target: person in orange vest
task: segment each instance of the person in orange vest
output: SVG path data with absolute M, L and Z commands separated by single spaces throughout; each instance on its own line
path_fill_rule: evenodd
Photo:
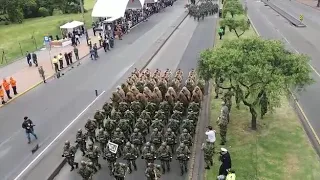
M 15 96 L 16 95 L 18 94 L 17 91 L 16 85 L 16 81 L 17 80 L 13 79 L 13 77 L 10 77 L 10 84 L 13 90 Z
M 3 83 L 2 84 L 5 91 L 7 95 L 8 99 L 12 99 L 10 95 L 10 84 L 5 80 L 7 79 L 3 79 Z
M 0 86 L 0 96 L 2 104 L 5 104 L 6 103 L 4 99 L 4 92 L 1 85 Z

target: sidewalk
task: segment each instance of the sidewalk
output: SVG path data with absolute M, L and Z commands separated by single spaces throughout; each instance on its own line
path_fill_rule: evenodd
M 320 7 L 317 7 L 318 0 L 297 0 L 297 2 L 304 4 L 318 10 L 320 10 Z
M 12 100 L 8 100 L 5 94 L 5 98 L 6 104 L 10 103 L 15 99 L 29 91 L 37 86 L 42 83 L 42 79 L 39 74 L 38 68 L 34 66 L 30 67 L 28 66 L 26 58 L 22 58 L 24 59 L 18 60 L 8 65 L 0 68 L 0 72 L 1 84 L 2 82 L 2 78 L 6 78 L 8 81 L 11 76 L 17 81 L 17 89 L 18 95 L 14 96 L 12 90 L 11 91 Z M 38 64 L 44 68 L 46 78 L 48 79 L 54 75 L 54 69 L 52 68 L 51 59 L 60 53 L 65 54 L 63 53 L 72 51 L 73 57 L 72 59 L 74 63 L 77 61 L 73 52 L 73 47 L 70 45 L 58 48 L 51 48 L 51 52 L 47 49 L 36 52 L 38 59 Z M 79 55 L 80 61 L 84 57 L 89 54 L 89 49 L 87 45 L 85 37 L 81 37 L 80 43 L 77 47 L 79 50 Z M 94 36 L 91 28 L 88 32 L 90 39 L 91 37 L 92 44 L 97 43 L 98 45 L 98 36 Z M 64 66 L 66 66 L 66 63 L 64 59 Z M 4 106 L 0 104 L 0 108 Z

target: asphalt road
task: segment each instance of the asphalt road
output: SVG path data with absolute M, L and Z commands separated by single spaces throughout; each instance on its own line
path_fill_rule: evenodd
M 22 179 L 36 179 L 43 180 L 50 172 L 50 168 L 53 168 L 61 159 L 61 155 L 57 156 L 45 156 L 59 154 L 57 149 L 61 149 L 60 144 L 67 139 L 73 138 L 76 128 L 81 127 L 87 118 L 91 117 L 94 110 L 101 108 L 102 104 L 109 99 L 109 93 L 106 93 L 97 100 L 91 107 L 87 107 L 95 98 L 95 89 L 100 93 L 104 91 L 108 92 L 116 86 L 130 68 L 141 66 L 141 58 L 158 40 L 173 24 L 183 13 L 185 2 L 180 0 L 172 7 L 166 8 L 164 12 L 152 16 L 148 21 L 141 24 L 124 37 L 122 41 L 117 41 L 115 47 L 111 52 L 105 53 L 100 51 L 100 58 L 96 61 L 84 61 L 81 66 L 75 68 L 68 72 L 59 80 L 53 79 L 49 83 L 42 85 L 13 102 L 0 109 L 1 124 L 0 131 L 0 180 L 14 179 L 30 162 L 34 162 L 26 171 L 27 176 Z M 36 125 L 35 129 L 39 139 L 28 146 L 24 131 L 20 128 L 24 116 L 28 116 L 33 120 Z M 54 138 L 73 120 L 76 122 L 56 142 L 51 143 Z M 40 144 L 40 148 L 33 156 L 30 151 L 36 144 Z M 34 161 L 32 160 L 49 144 L 51 146 Z M 79 113 L 86 108 L 86 113 Z
M 213 16 L 207 18 L 202 22 L 199 23 L 190 18 L 183 22 L 179 28 L 171 38 L 167 42 L 159 52 L 154 58 L 152 62 L 147 66 L 150 69 L 154 70 L 157 68 L 164 70 L 167 68 L 174 70 L 179 68 L 185 72 L 184 79 L 187 75 L 187 72 L 196 67 L 199 54 L 203 49 L 209 48 L 213 46 L 215 25 L 217 18 Z M 174 159 L 171 164 L 172 169 L 170 173 L 167 173 L 162 176 L 161 179 L 172 180 L 176 180 L 185 179 L 185 176 L 180 176 L 179 163 Z M 70 172 L 70 167 L 66 164 L 59 174 L 55 179 L 58 180 L 78 180 L 82 178 L 75 172 Z M 145 162 L 139 158 L 137 161 L 138 171 L 133 171 L 133 173 L 126 176 L 126 179 L 131 180 L 144 179 Z M 94 179 L 100 180 L 112 178 L 109 175 L 109 171 L 107 166 L 107 162 L 103 160 L 99 160 L 102 165 L 102 169 L 94 177 Z M 79 152 L 75 160 L 80 161 L 82 157 Z M 157 160 L 156 163 L 161 164 Z M 124 161 L 120 159 L 120 161 Z
M 270 8 L 266 6 L 262 2 L 254 0 L 248 0 L 248 13 L 254 26 L 262 37 L 270 39 L 277 39 L 281 40 L 285 43 L 287 48 L 294 52 L 298 52 L 310 56 L 312 59 L 310 63 L 313 69 L 312 76 L 316 82 L 312 85 L 306 88 L 306 90 L 297 95 L 299 104 L 300 104 L 307 118 L 318 136 L 320 136 L 320 122 L 318 119 L 320 115 L 319 112 L 318 107 L 320 100 L 320 75 L 317 70 L 320 70 L 320 38 L 319 34 L 320 28 L 320 12 L 312 8 L 296 2 L 294 1 L 288 1 L 272 0 L 270 1 L 298 19 L 300 14 L 304 14 L 304 18 L 303 22 L 308 26 L 304 28 L 297 28 L 292 25 L 285 19 Z

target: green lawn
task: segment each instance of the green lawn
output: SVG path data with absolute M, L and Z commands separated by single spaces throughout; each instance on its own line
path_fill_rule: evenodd
M 69 21 L 76 20 L 82 21 L 82 14 L 67 14 L 63 15 L 58 15 L 42 18 L 38 18 L 26 19 L 22 24 L 0 25 L 0 66 L 7 62 L 2 62 L 2 51 L 4 50 L 8 63 L 20 57 L 24 56 L 26 51 L 34 51 L 39 48 L 43 46 L 43 36 L 50 34 L 54 36 L 57 35 L 61 36 L 59 26 Z M 91 27 L 92 20 L 91 15 L 91 10 L 89 10 L 85 15 L 85 21 L 87 27 Z M 85 9 L 92 9 L 95 2 L 95 0 L 85 0 Z
M 258 130 L 254 131 L 250 130 L 250 114 L 243 104 L 238 111 L 234 104 L 231 111 L 230 124 L 228 125 L 227 142 L 226 148 L 229 150 L 232 160 L 232 168 L 236 171 L 237 179 L 242 180 L 300 180 L 304 179 L 309 180 L 320 180 L 320 166 L 319 159 L 311 145 L 305 132 L 299 121 L 298 117 L 286 98 L 283 98 L 280 108 L 271 113 L 268 113 L 263 120 L 258 119 Z M 212 91 L 211 116 L 211 124 L 217 131 L 217 151 L 221 148 L 220 144 L 219 130 L 216 124 L 216 121 L 220 112 L 221 99 L 214 99 L 215 94 Z M 217 154 L 214 156 L 215 162 L 214 167 L 206 171 L 206 180 L 212 180 L 216 179 L 220 164 Z M 237 38 L 234 33 L 227 31 L 223 39 L 230 39 Z M 257 36 L 254 31 L 251 29 L 241 37 Z M 223 40 L 217 40 L 218 47 Z

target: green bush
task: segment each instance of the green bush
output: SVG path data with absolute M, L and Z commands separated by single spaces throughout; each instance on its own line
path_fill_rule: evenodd
M 40 16 L 42 17 L 46 17 L 50 15 L 49 10 L 48 9 L 44 7 L 40 7 L 38 11 Z

